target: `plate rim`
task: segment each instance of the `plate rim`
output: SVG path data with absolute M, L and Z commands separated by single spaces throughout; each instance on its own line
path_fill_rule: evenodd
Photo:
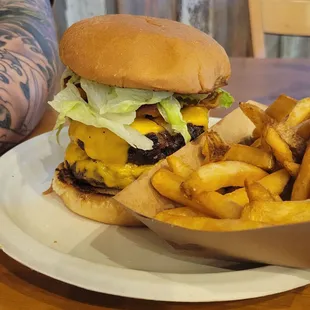
M 123 297 L 162 301 L 183 302 L 209 302 L 248 299 L 276 294 L 306 285 L 310 283 L 310 271 L 276 266 L 265 266 L 254 269 L 210 274 L 183 274 L 151 272 L 109 266 L 105 266 L 60 252 L 40 242 L 24 232 L 9 216 L 0 205 L 0 244 L 4 253 L 20 263 L 42 274 L 66 283 L 89 290 Z M 22 143 L 5 154 L 0 159 L 0 170 L 6 159 L 10 157 L 35 143 L 45 143 L 51 132 L 46 132 Z M 105 277 L 100 277 L 94 273 L 91 278 L 87 268 L 73 268 L 73 262 L 80 266 L 89 265 L 93 268 L 105 269 L 110 274 Z M 248 291 L 237 292 L 233 290 L 236 286 L 235 281 L 246 288 L 251 287 Z M 216 287 L 212 287 L 214 281 L 221 284 L 221 288 L 216 291 Z M 142 288 L 148 286 L 153 288 L 146 295 Z M 37 252 L 45 253 L 45 260 L 40 260 L 41 256 Z M 273 282 L 276 289 L 267 290 Z M 223 286 L 227 287 L 227 291 L 221 295 L 219 291 L 223 292 Z M 181 278 L 189 282 L 185 283 L 178 282 Z M 254 292 L 250 290 L 259 287 L 262 289 Z M 243 278 L 251 279 L 256 278 L 254 283 Z M 207 277 L 208 282 L 198 283 Z M 111 285 L 115 279 L 120 281 Z M 61 263 L 55 267 L 54 262 Z M 27 242 L 19 242 L 23 239 Z M 194 278 L 197 282 L 193 283 Z

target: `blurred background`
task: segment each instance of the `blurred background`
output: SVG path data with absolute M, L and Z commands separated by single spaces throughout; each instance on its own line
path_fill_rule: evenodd
M 253 31 L 258 31 L 255 23 L 251 28 L 249 8 L 249 3 L 253 3 L 257 4 L 260 0 L 149 0 L 55 0 L 54 12 L 59 38 L 67 27 L 78 20 L 96 15 L 123 13 L 161 17 L 180 21 L 184 23 L 189 24 L 213 36 L 226 50 L 229 56 L 236 57 L 257 57 L 259 53 L 257 51 L 253 53 L 252 37 L 254 36 Z M 264 35 L 264 52 L 263 57 L 276 58 L 306 58 L 310 57 L 309 39 L 308 37 L 280 35 L 268 33 Z M 287 14 L 284 17 L 287 22 L 297 18 L 290 12 L 290 7 L 289 6 L 281 13 Z M 273 3 L 282 6 L 291 1 L 285 0 L 263 0 L 267 4 Z M 296 2 L 310 2 L 309 0 L 295 1 Z M 257 7 L 253 11 L 258 12 Z M 271 12 L 271 14 L 276 14 L 276 12 Z

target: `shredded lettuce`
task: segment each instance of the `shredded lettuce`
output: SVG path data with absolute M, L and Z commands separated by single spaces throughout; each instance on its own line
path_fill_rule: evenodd
M 217 94 L 218 93 L 220 97 L 219 100 L 220 100 L 219 104 L 221 107 L 228 108 L 233 104 L 234 100 L 233 96 L 231 94 L 221 88 L 217 90 Z
M 149 90 L 144 90 L 125 88 L 112 87 L 102 84 L 91 81 L 81 78 L 81 86 L 86 93 L 87 94 L 88 102 L 96 111 L 102 115 L 106 113 L 124 113 L 133 112 L 140 108 L 143 105 L 151 104 L 155 104 L 168 97 L 173 94 L 169 92 L 157 92 Z
M 216 92 L 219 96 L 219 104 L 221 107 L 228 108 L 231 106 L 234 101 L 234 98 L 226 91 L 220 88 L 216 90 Z M 200 101 L 208 97 L 208 94 L 176 94 L 177 96 L 183 99 L 197 100 Z
M 209 94 L 173 94 L 172 92 L 145 90 L 114 87 L 102 84 L 82 78 L 68 68 L 63 73 L 61 80 L 62 89 L 49 104 L 59 113 L 54 130 L 57 130 L 57 141 L 60 132 L 67 118 L 73 119 L 82 123 L 100 128 L 107 128 L 126 141 L 132 146 L 144 150 L 151 150 L 154 142 L 129 126 L 134 122 L 136 116 L 136 112 L 141 106 L 151 104 L 157 104 L 158 109 L 167 124 L 165 124 L 165 128 L 169 128 L 169 132 L 176 132 L 181 133 L 186 143 L 191 139 L 186 122 L 183 120 L 181 112 L 181 104 L 176 98 L 188 99 L 199 101 L 206 98 Z M 221 89 L 216 90 L 219 96 L 220 105 L 227 108 L 233 103 L 234 99 L 229 93 Z M 78 82 L 87 95 L 87 102 L 84 101 L 76 85 Z M 64 82 L 69 76 L 70 78 L 67 82 L 67 87 L 64 89 Z
M 59 131 L 65 123 L 65 118 L 67 117 L 73 120 L 81 122 L 85 124 L 100 128 L 107 128 L 126 141 L 132 146 L 140 149 L 147 150 L 152 149 L 153 145 L 152 141 L 129 126 L 134 120 L 136 115 L 135 112 L 122 114 L 107 114 L 103 116 L 97 113 L 98 112 L 94 109 L 82 99 L 76 86 L 72 83 L 68 83 L 67 87 L 61 91 L 55 96 L 54 100 L 48 103 L 59 113 L 59 115 L 54 129 Z
M 191 139 L 191 137 L 188 131 L 187 123 L 184 121 L 181 112 L 181 106 L 177 99 L 172 96 L 170 97 L 165 99 L 159 102 L 157 106 L 160 113 L 166 122 L 170 124 L 172 128 L 175 132 L 181 133 L 185 141 L 185 143 L 188 143 Z

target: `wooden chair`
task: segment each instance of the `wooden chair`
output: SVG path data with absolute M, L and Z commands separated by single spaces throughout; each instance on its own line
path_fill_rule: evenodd
M 255 58 L 266 58 L 265 49 L 264 33 L 273 34 L 286 35 L 305 36 L 310 36 L 310 0 L 248 0 L 249 4 L 250 23 L 251 29 L 253 52 Z

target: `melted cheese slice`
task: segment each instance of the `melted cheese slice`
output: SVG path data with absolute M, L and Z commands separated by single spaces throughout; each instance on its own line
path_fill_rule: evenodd
M 190 106 L 182 109 L 181 111 L 183 118 L 183 120 L 187 123 L 192 123 L 193 125 L 200 126 L 204 126 L 205 130 L 208 129 L 209 114 L 209 110 L 204 107 Z
M 85 179 L 87 179 L 105 183 L 108 187 L 112 188 L 116 188 L 123 189 L 134 181 L 144 172 L 151 168 L 153 166 L 146 165 L 138 166 L 134 164 L 111 164 L 107 165 L 102 162 L 95 160 L 93 160 L 87 156 L 86 152 L 82 150 L 79 146 L 72 142 L 68 146 L 66 150 L 65 159 L 71 167 L 74 163 L 76 172 L 82 174 Z

